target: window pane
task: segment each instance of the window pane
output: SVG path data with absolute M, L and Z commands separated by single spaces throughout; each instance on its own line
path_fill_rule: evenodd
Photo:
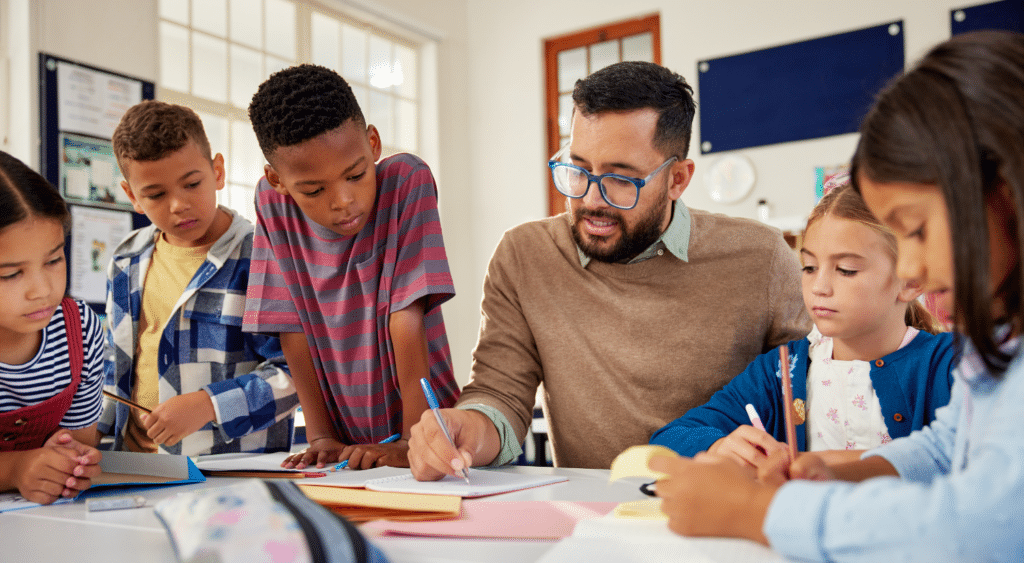
M 653 55 L 652 36 L 650 32 L 627 37 L 622 40 L 622 60 L 627 61 L 638 61 L 653 62 Z
M 396 145 L 400 150 L 415 153 L 418 151 L 418 113 L 416 104 L 403 100 L 397 100 L 396 130 L 397 136 Z
M 287 59 L 294 60 L 296 55 L 296 12 L 294 4 L 285 0 L 266 0 L 266 21 L 272 24 L 265 27 L 265 40 L 266 50 Z
M 346 80 L 358 82 L 363 84 L 367 83 L 366 61 L 367 33 L 358 28 L 342 23 L 342 75 Z
M 258 49 L 262 48 L 262 28 L 263 8 L 261 0 L 231 0 L 230 7 L 230 39 L 235 42 L 242 43 Z
M 197 32 L 192 32 L 193 43 L 192 60 L 193 75 L 192 94 L 220 102 L 227 102 L 227 46 L 225 41 L 212 38 Z
M 232 121 L 231 125 L 232 143 L 231 151 L 233 160 L 229 177 L 230 182 L 247 186 L 255 187 L 259 180 L 263 176 L 265 160 L 260 150 L 251 126 L 247 121 Z
M 368 124 L 374 123 L 370 119 L 368 112 L 369 108 L 369 103 L 367 91 L 367 88 L 354 84 L 350 84 L 354 95 L 360 108 Z
M 287 67 L 292 66 L 292 62 L 276 58 L 271 56 L 266 56 L 266 66 L 267 66 L 265 78 L 274 73 Z
M 396 77 L 401 79 L 398 83 L 397 90 L 398 94 L 407 98 L 416 98 L 418 94 L 418 61 L 417 52 L 413 49 L 401 45 L 395 44 L 395 55 L 396 59 L 395 68 Z
M 255 187 L 233 184 L 228 184 L 220 193 L 227 193 L 230 204 L 226 204 L 251 222 L 255 224 L 256 220 L 255 206 L 254 201 Z
M 187 29 L 167 22 L 160 22 L 160 80 L 162 86 L 182 92 L 189 92 L 189 49 Z
M 392 52 L 392 42 L 374 35 L 370 35 L 369 42 L 369 79 L 370 85 L 377 88 L 390 90 L 394 84 Z
M 617 39 L 594 44 L 590 46 L 590 74 L 619 61 L 619 48 Z
M 339 71 L 340 35 L 340 26 L 338 21 L 318 13 L 313 13 L 311 25 L 312 45 L 312 62 Z
M 580 47 L 580 48 L 558 52 L 558 88 L 559 92 L 571 91 L 575 84 L 576 80 L 586 76 L 586 47 Z
M 370 88 L 369 102 L 368 106 L 364 107 L 364 111 L 368 124 L 372 124 L 376 126 L 380 134 L 382 142 L 385 146 L 394 146 L 395 142 L 393 112 L 392 108 L 393 98 L 391 95 L 379 92 Z
M 217 36 L 222 37 L 226 36 L 227 7 L 226 0 L 192 0 L 192 20 L 193 28 L 204 31 Z
M 241 46 L 231 45 L 231 103 L 235 106 L 241 108 L 247 108 L 262 79 L 261 58 L 261 53 Z
M 571 122 L 573 106 L 572 95 L 570 94 L 564 94 L 559 97 L 559 113 L 558 115 L 559 131 L 560 136 L 566 136 L 570 134 L 571 130 Z
M 159 0 L 159 14 L 160 18 L 173 21 L 184 25 L 188 25 L 188 16 L 189 4 L 188 0 Z
M 196 112 L 203 123 L 204 128 L 211 147 L 211 156 L 220 153 L 224 156 L 226 169 L 230 172 L 232 165 L 232 161 L 228 145 L 228 120 L 222 116 L 215 115 L 202 112 Z

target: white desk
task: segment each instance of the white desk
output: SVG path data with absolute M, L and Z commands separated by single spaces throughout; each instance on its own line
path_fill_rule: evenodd
M 0 514 L 0 560 L 15 562 L 81 562 L 102 561 L 106 563 L 174 563 L 175 559 L 168 536 L 153 512 L 152 506 L 161 499 L 185 491 L 229 484 L 237 480 L 228 478 L 210 478 L 206 483 L 161 488 L 139 493 L 149 499 L 145 508 L 87 513 L 84 502 L 33 508 Z M 386 537 L 372 539 L 394 563 L 482 562 L 492 563 L 537 561 L 555 542 L 541 541 L 454 540 Z M 574 469 L 541 467 L 509 467 L 508 472 L 566 475 L 570 481 L 479 499 L 468 499 L 463 502 L 485 502 L 489 500 L 546 500 L 622 502 L 646 498 L 638 489 L 635 482 L 619 482 L 607 484 L 607 470 Z

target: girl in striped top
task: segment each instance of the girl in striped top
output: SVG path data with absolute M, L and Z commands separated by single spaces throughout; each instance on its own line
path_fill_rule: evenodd
M 91 485 L 91 479 L 99 474 L 100 452 L 95 448 L 99 438 L 96 428 L 102 405 L 102 335 L 99 320 L 88 306 L 65 297 L 66 282 L 65 239 L 69 223 L 69 213 L 58 191 L 41 176 L 10 155 L 0 152 L 0 491 L 15 489 L 30 502 L 49 503 L 60 497 L 72 497 Z

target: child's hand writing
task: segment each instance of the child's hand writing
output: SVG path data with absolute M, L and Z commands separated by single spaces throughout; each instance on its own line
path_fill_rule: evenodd
M 314 464 L 318 468 L 322 468 L 329 464 L 337 463 L 343 450 L 349 446 L 331 437 L 321 437 L 312 439 L 309 447 L 289 456 L 282 462 L 281 466 L 288 469 L 303 469 Z
M 173 446 L 189 435 L 200 429 L 216 417 L 211 398 L 205 390 L 201 390 L 173 397 L 155 407 L 151 413 L 140 416 L 147 431 L 147 435 L 158 444 Z
M 747 468 L 738 465 L 731 460 L 699 453 L 693 460 L 683 457 L 653 456 L 648 468 L 668 474 L 657 482 L 657 495 L 663 499 L 662 509 L 669 517 L 669 528 L 677 533 L 690 536 L 715 536 L 747 538 L 767 545 L 767 540 L 761 530 L 768 507 L 777 488 L 760 483 L 751 477 Z
M 409 447 L 408 440 L 399 440 L 388 444 L 362 444 L 346 446 L 338 458 L 339 462 L 346 459 L 350 460 L 347 467 L 353 469 L 367 469 L 379 466 L 410 467 L 408 455 Z
M 91 480 L 101 472 L 98 464 L 102 456 L 96 448 L 79 443 L 66 431 L 58 431 L 40 448 L 21 452 L 15 464 L 15 483 L 20 493 L 25 499 L 42 504 L 48 504 L 63 496 L 68 498 L 76 496 L 79 492 L 91 487 Z
M 786 444 L 778 442 L 766 432 L 747 425 L 742 425 L 725 437 L 713 442 L 707 453 L 731 459 L 743 466 L 758 469 L 768 458 L 772 454 L 778 451 L 787 451 Z

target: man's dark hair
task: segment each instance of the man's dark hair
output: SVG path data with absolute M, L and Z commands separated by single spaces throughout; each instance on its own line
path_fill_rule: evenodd
M 628 111 L 652 108 L 659 114 L 652 145 L 667 157 L 674 156 L 685 160 L 688 151 L 695 108 L 692 89 L 681 75 L 657 64 L 637 61 L 628 61 L 613 64 L 577 81 L 572 95 L 576 110 L 585 116 L 610 111 Z
M 268 161 L 272 163 L 272 154 L 278 147 L 295 145 L 338 127 L 351 119 L 365 127 L 365 120 L 358 103 L 348 83 L 334 71 L 318 65 L 302 64 L 276 72 L 260 85 L 249 106 L 248 114 L 260 147 Z

